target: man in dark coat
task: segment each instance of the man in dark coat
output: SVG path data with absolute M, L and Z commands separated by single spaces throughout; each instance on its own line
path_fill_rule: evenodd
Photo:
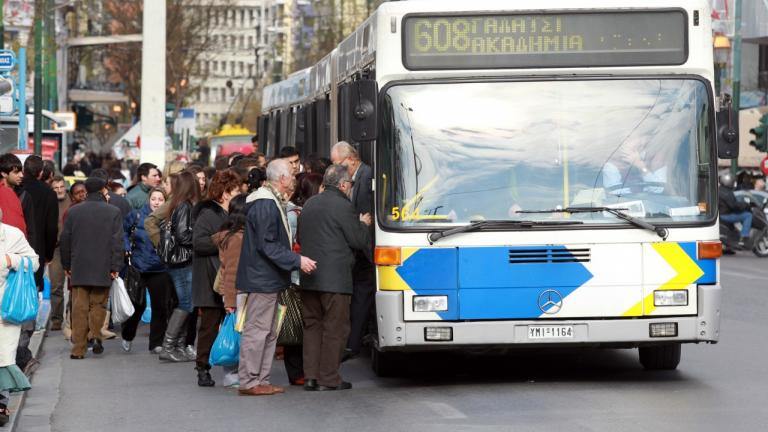
M 85 183 L 88 196 L 84 202 L 71 208 L 68 213 L 60 240 L 60 250 L 63 268 L 70 278 L 72 303 L 72 338 L 73 346 L 70 357 L 74 359 L 83 359 L 87 350 L 87 341 L 89 333 L 94 339 L 93 354 L 103 353 L 101 330 L 106 314 L 105 306 L 107 302 L 112 280 L 116 277 L 123 265 L 122 217 L 120 211 L 106 202 L 107 190 L 105 181 L 100 178 L 90 177 Z
M 345 166 L 333 165 L 326 170 L 323 182 L 325 191 L 307 201 L 299 218 L 299 241 L 303 253 L 318 262 L 318 270 L 311 274 L 302 274 L 300 283 L 304 326 L 304 366 L 306 390 L 338 390 L 351 388 L 351 384 L 343 381 L 339 373 L 342 351 L 346 344 L 350 327 L 350 303 L 353 292 L 353 276 L 352 271 L 355 260 L 355 251 L 365 252 L 369 249 L 370 239 L 368 227 L 371 222 L 370 215 L 360 216 L 349 199 L 353 184 Z
M 108 191 L 108 203 L 118 208 L 121 212 L 122 217 L 124 218 L 131 212 L 132 208 L 127 199 L 111 191 Z M 100 168 L 93 170 L 90 176 L 93 177 L 97 177 L 103 179 L 108 185 L 113 180 L 114 180 L 107 170 Z
M 40 265 L 35 274 L 35 281 L 39 291 L 43 291 L 43 281 L 46 264 L 52 261 L 58 237 L 58 203 L 55 192 L 45 183 L 40 180 L 45 164 L 39 155 L 31 155 L 26 158 L 23 168 L 24 175 L 20 189 L 28 198 L 27 209 L 31 206 L 34 210 L 25 209 L 25 216 L 33 228 L 29 231 L 35 233 L 29 240 L 31 245 L 40 258 Z M 32 353 L 28 348 L 34 329 L 34 321 L 22 324 L 22 330 L 17 351 L 17 365 L 24 370 L 30 367 L 36 367 L 37 360 L 33 359 Z
M 375 270 L 369 250 L 373 244 L 369 244 L 366 251 L 356 251 L 354 267 L 352 271 L 354 288 L 351 301 L 350 312 L 351 321 L 349 338 L 346 347 L 343 360 L 357 356 L 362 348 L 363 339 L 366 333 L 373 308 L 376 289 L 375 282 Z M 331 158 L 334 164 L 344 165 L 352 179 L 353 185 L 350 197 L 356 212 L 361 215 L 371 214 L 373 205 L 372 176 L 372 171 L 371 167 L 362 162 L 356 149 L 346 142 L 342 141 L 333 146 L 331 153 Z M 368 232 L 372 235 L 372 229 Z
M 310 274 L 315 268 L 315 261 L 292 252 L 292 238 L 285 209 L 288 194 L 293 188 L 295 178 L 291 173 L 289 163 L 281 158 L 271 161 L 267 168 L 267 182 L 247 197 L 247 202 L 253 202 L 247 214 L 247 221 L 236 279 L 237 290 L 247 293 L 245 321 L 241 334 L 241 344 L 239 368 L 240 394 L 245 396 L 268 395 L 285 392 L 283 388 L 270 384 L 271 368 L 277 339 L 275 320 L 278 292 L 291 286 L 290 272 L 299 269 Z
M 36 235 L 30 244 L 41 259 L 41 265 L 35 275 L 35 279 L 39 290 L 42 290 L 45 265 L 42 265 L 51 261 L 55 250 L 58 236 L 58 200 L 55 192 L 45 183 L 40 180 L 44 165 L 42 158 L 36 155 L 31 155 L 24 161 L 24 176 L 21 187 L 30 195 L 34 209 L 33 222 Z

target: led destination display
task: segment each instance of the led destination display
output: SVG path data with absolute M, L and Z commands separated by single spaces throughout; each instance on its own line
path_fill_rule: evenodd
M 411 70 L 433 69 L 474 69 L 507 68 L 610 66 L 673 65 L 683 64 L 687 59 L 686 40 L 687 15 L 681 10 L 665 11 L 637 11 L 586 13 L 479 15 L 406 16 L 404 23 L 404 65 Z

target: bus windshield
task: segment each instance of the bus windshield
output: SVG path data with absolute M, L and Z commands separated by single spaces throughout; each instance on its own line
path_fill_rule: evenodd
M 711 131 L 711 99 L 704 82 L 694 79 L 616 79 L 610 80 L 404 84 L 390 87 L 384 95 L 383 130 L 378 143 L 377 180 L 379 215 L 382 225 L 392 228 L 459 225 L 482 220 L 547 221 L 566 218 L 590 223 L 609 224 L 627 223 L 605 211 L 571 213 L 545 212 L 576 207 L 610 207 L 651 223 L 670 224 L 704 222 L 715 216 Z

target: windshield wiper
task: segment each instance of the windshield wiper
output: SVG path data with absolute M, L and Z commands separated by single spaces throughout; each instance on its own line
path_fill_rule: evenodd
M 472 222 L 469 224 L 441 231 L 437 231 L 431 232 L 428 236 L 428 240 L 433 243 L 443 238 L 457 234 L 462 233 L 482 230 L 490 227 L 497 228 L 513 227 L 518 228 L 528 228 L 536 226 L 550 226 L 583 224 L 583 221 L 538 221 L 516 220 L 482 220 Z
M 655 233 L 665 241 L 669 234 L 668 228 L 663 227 L 659 227 L 642 220 L 629 215 L 623 212 L 624 208 L 598 207 L 568 207 L 563 209 L 539 210 L 528 210 L 518 211 L 518 213 L 528 214 L 533 213 L 537 214 L 548 213 L 587 213 L 606 212 L 612 214 L 618 218 L 624 220 L 637 227 L 651 231 Z

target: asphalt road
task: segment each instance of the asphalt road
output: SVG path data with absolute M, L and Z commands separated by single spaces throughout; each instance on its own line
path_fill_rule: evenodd
M 232 431 L 480 431 L 768 431 L 768 374 L 764 365 L 768 354 L 768 261 L 743 253 L 722 259 L 720 276 L 725 289 L 720 343 L 715 345 L 686 345 L 677 372 L 645 372 L 638 363 L 636 350 L 585 350 L 538 353 L 517 353 L 505 356 L 428 356 L 413 364 L 406 377 L 382 379 L 372 374 L 368 358 L 358 358 L 344 365 L 342 374 L 355 385 L 352 391 L 319 393 L 289 387 L 287 394 L 268 397 L 238 397 L 235 390 L 197 387 L 193 364 L 161 364 L 146 351 L 146 326 L 139 334 L 132 354 L 121 353 L 118 340 L 108 341 L 102 358 L 73 361 L 68 358 L 69 346 L 57 332 L 50 335 L 45 342 L 41 368 L 37 372 L 16 430 L 27 432 L 58 431 Z M 274 364 L 274 383 L 288 384 L 281 361 Z M 213 378 L 221 380 L 219 370 Z

